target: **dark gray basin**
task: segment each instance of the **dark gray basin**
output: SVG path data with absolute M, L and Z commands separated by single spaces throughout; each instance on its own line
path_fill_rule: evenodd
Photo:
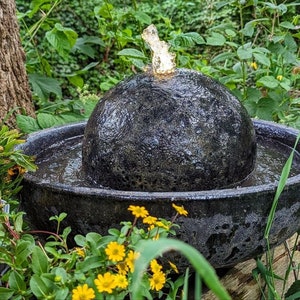
M 59 179 L 57 182 L 49 180 L 50 175 L 44 175 L 40 172 L 26 174 L 23 183 L 23 188 L 20 195 L 22 209 L 27 213 L 27 218 L 34 228 L 41 229 L 55 229 L 55 224 L 49 221 L 49 217 L 65 211 L 68 215 L 63 225 L 72 226 L 72 235 L 94 231 L 105 234 L 110 227 L 118 227 L 120 221 L 132 220 L 132 216 L 127 210 L 129 205 L 141 205 L 146 207 L 152 215 L 160 217 L 171 218 L 174 214 L 172 203 L 184 206 L 189 213 L 187 217 L 178 218 L 178 222 L 181 226 L 177 233 L 178 238 L 196 247 L 210 262 L 216 268 L 230 266 L 263 253 L 266 248 L 266 243 L 263 237 L 267 219 L 273 200 L 277 184 L 276 180 L 262 184 L 258 183 L 252 184 L 250 179 L 248 186 L 226 189 L 186 192 L 149 192 L 127 191 L 90 187 L 75 180 L 73 185 Z M 79 147 L 86 123 L 78 123 L 42 131 L 29 135 L 26 143 L 19 147 L 27 154 L 37 156 L 37 164 L 44 161 L 45 167 L 55 155 L 61 155 L 66 160 L 72 144 Z M 292 177 L 288 179 L 286 187 L 282 194 L 278 205 L 270 235 L 271 246 L 278 245 L 300 229 L 300 155 L 296 153 L 294 170 Z M 267 141 L 271 148 L 274 143 L 274 152 L 281 151 L 278 156 L 288 157 L 295 142 L 298 131 L 293 129 L 269 122 L 253 120 L 259 143 Z M 278 161 L 274 160 L 270 165 L 276 165 Z M 80 168 L 76 167 L 77 173 L 81 173 Z M 300 151 L 299 144 L 296 151 Z

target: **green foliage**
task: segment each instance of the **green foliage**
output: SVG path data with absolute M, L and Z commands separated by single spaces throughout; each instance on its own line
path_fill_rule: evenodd
M 18 115 L 16 119 L 18 127 L 25 133 L 31 133 L 38 130 L 45 129 L 50 127 L 62 125 L 68 123 L 87 120 L 94 108 L 98 101 L 98 96 L 91 94 L 87 91 L 83 89 L 79 93 L 79 100 L 63 100 L 52 102 L 48 102 L 42 105 L 36 114 L 38 116 L 35 118 L 24 115 Z
M 17 0 L 23 43 L 27 56 L 27 69 L 37 107 L 43 110 L 53 101 L 60 103 L 66 99 L 79 101 L 78 88 L 87 87 L 91 94 L 98 94 L 106 91 L 133 71 L 142 70 L 150 61 L 150 55 L 140 36 L 143 29 L 152 22 L 157 26 L 162 40 L 167 40 L 176 54 L 176 62 L 178 67 L 192 68 L 215 78 L 228 87 L 243 103 L 252 117 L 272 120 L 300 128 L 299 101 L 300 62 L 299 55 L 299 7 L 296 2 L 281 3 L 261 1 L 218 1 L 212 0 L 207 3 L 199 0 L 191 2 L 178 0 L 154 1 L 126 1 L 108 0 L 100 2 L 93 0 L 81 5 L 80 1 L 65 1 L 63 6 L 59 0 L 43 0 L 27 2 Z M 46 122 L 50 125 L 64 123 L 56 120 Z M 33 129 L 43 128 L 43 126 L 27 126 Z M 78 120 L 82 119 L 79 114 Z
M 24 140 L 20 139 L 21 135 L 17 130 L 10 130 L 7 126 L 3 125 L 0 128 L 0 199 L 7 200 L 11 200 L 19 191 L 21 187 L 20 185 L 23 175 L 26 171 L 34 171 L 36 168 L 33 163 L 33 159 L 27 155 L 23 154 L 20 150 L 15 150 L 16 146 L 24 142 Z
M 8 267 L 1 279 L 0 299 L 52 299 L 61 300 L 74 298 L 75 299 L 126 299 L 133 297 L 133 299 L 140 299 L 144 296 L 148 299 L 179 299 L 184 285 L 190 273 L 174 276 L 178 271 L 175 264 L 169 264 L 166 258 L 162 255 L 170 246 L 186 255 L 204 280 L 221 299 L 231 299 L 220 284 L 212 268 L 204 258 L 193 248 L 181 242 L 168 239 L 169 235 L 175 234 L 175 229 L 179 226 L 174 223 L 179 214 L 187 214 L 183 207 L 175 206 L 174 218 L 170 221 L 160 218 L 149 216 L 148 212 L 144 207 L 134 206 L 128 207 L 134 217 L 133 221 L 121 222 L 121 229 L 111 228 L 107 236 L 102 236 L 98 233 L 90 232 L 86 236 L 80 235 L 74 236 L 77 247 L 69 249 L 67 245 L 67 239 L 70 232 L 69 228 L 64 229 L 60 234 L 60 226 L 66 214 L 55 216 L 49 219 L 57 222 L 57 232 L 53 233 L 42 231 L 37 231 L 48 236 L 47 241 L 42 244 L 33 232 L 23 232 L 23 224 L 22 213 L 14 214 L 0 213 L 0 222 L 1 236 L 0 263 Z M 134 297 L 137 284 L 139 287 L 140 297 Z M 147 251 L 142 250 L 145 246 L 144 242 L 147 242 Z M 153 276 L 158 276 L 157 281 L 153 281 Z M 135 277 L 143 272 L 142 278 Z M 145 262 L 151 265 L 146 267 Z M 136 260 L 140 255 L 140 260 Z M 77 297 L 73 296 L 77 293 Z

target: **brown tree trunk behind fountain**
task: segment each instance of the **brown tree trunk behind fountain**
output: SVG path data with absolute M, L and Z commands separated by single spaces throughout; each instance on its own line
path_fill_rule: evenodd
M 0 3 L 0 124 L 4 119 L 6 124 L 13 126 L 15 123 L 15 113 L 25 112 L 29 115 L 34 115 L 34 107 L 31 99 L 31 95 L 24 63 L 25 61 L 25 55 L 20 42 L 19 29 L 16 16 L 16 8 L 15 1 L 7 0 L 1 0 Z M 6 120 L 7 114 L 12 113 L 10 117 Z

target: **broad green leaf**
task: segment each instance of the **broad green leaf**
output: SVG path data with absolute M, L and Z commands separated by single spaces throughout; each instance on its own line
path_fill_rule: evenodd
M 151 24 L 152 21 L 150 16 L 147 14 L 141 11 L 134 11 L 133 15 L 135 19 L 141 23 L 146 24 Z
M 92 256 L 85 259 L 85 260 L 78 263 L 77 265 L 78 269 L 84 273 L 91 270 L 99 267 L 103 265 L 103 261 L 98 257 L 100 256 Z
M 75 236 L 74 239 L 77 245 L 82 247 L 85 246 L 86 240 L 84 236 L 79 234 Z
M 285 295 L 285 300 L 295 300 L 300 299 L 300 280 L 295 280 L 288 290 Z
M 35 274 L 40 275 L 44 273 L 47 273 L 49 268 L 49 263 L 48 259 L 46 255 L 43 251 L 39 246 L 35 246 L 33 249 L 32 258 L 32 269 Z
M 278 25 L 284 28 L 291 29 L 295 29 L 295 24 L 294 26 L 291 22 L 285 21 L 283 22 L 282 22 Z
M 16 271 L 14 270 L 13 269 L 9 276 L 8 283 L 10 288 L 15 290 L 18 294 L 19 293 L 26 290 L 26 285 L 24 277 Z
M 94 58 L 96 53 L 96 51 L 92 46 L 92 45 L 103 46 L 104 48 L 105 44 L 99 37 L 93 36 L 85 36 L 77 39 L 75 44 L 72 49 L 72 51 L 75 51 L 76 50 L 92 58 Z
M 47 296 L 51 294 L 52 294 L 53 290 L 55 287 L 52 281 L 37 274 L 33 274 L 30 280 L 30 287 L 34 295 L 35 296 L 39 299 L 47 299 Z
M 13 299 L 12 297 L 14 294 L 14 290 L 13 290 L 10 288 L 2 287 L 1 285 L 0 290 L 0 299 L 3 300 L 9 300 Z
M 258 101 L 256 109 L 256 116 L 261 119 L 268 120 L 272 121 L 273 117 L 273 113 L 276 109 L 276 104 L 274 100 L 270 98 L 262 98 Z
M 257 81 L 257 86 L 262 86 L 273 89 L 274 88 L 275 88 L 279 85 L 279 81 L 273 76 L 265 76 L 261 78 Z
M 256 61 L 263 65 L 270 67 L 271 63 L 270 64 L 270 59 L 263 53 L 253 53 L 253 55 Z
M 42 100 L 47 100 L 49 96 L 51 93 L 55 94 L 58 98 L 62 98 L 62 93 L 61 89 L 60 84 L 56 79 L 47 77 L 36 73 L 33 73 L 28 75 L 30 83 L 31 83 L 34 93 Z
M 252 49 L 250 44 L 248 42 L 248 44 L 241 46 L 237 49 L 237 53 L 238 57 L 242 60 L 250 60 L 252 57 Z
M 83 78 L 79 75 L 74 75 L 76 76 L 68 77 L 67 77 L 70 83 L 77 87 L 82 88 L 84 86 L 84 82 Z
M 136 49 L 132 48 L 126 48 L 122 50 L 117 53 L 119 55 L 131 57 L 136 58 L 144 59 L 146 58 L 144 54 L 140 51 Z
M 32 250 L 34 246 L 35 245 L 28 241 L 19 240 L 16 247 L 16 251 L 15 256 L 16 254 L 16 259 L 15 263 L 20 266 L 24 263 L 22 262 L 28 261 L 28 257 L 32 252 Z
M 53 126 L 58 125 L 57 119 L 54 115 L 45 113 L 38 113 L 37 116 L 37 121 L 39 125 L 42 129 L 53 127 Z
M 54 28 L 50 31 L 46 32 L 45 36 L 47 40 L 62 57 L 65 58 L 69 55 L 69 53 L 75 44 L 77 39 L 77 33 L 73 30 L 70 28 L 63 27 L 60 23 L 56 23 Z
M 69 289 L 67 287 L 63 287 L 61 288 L 55 292 L 55 300 L 63 300 L 67 298 L 69 294 Z
M 211 36 L 208 37 L 206 43 L 207 45 L 216 46 L 223 46 L 225 44 L 226 40 L 226 38 L 221 34 L 216 32 L 212 32 Z
M 21 115 L 17 115 L 16 117 L 16 121 L 19 128 L 22 132 L 27 133 L 31 133 L 35 131 L 37 131 L 41 129 L 39 125 L 38 124 L 37 120 L 29 116 Z
M 218 63 L 224 61 L 228 59 L 233 59 L 235 55 L 234 53 L 230 52 L 226 52 L 222 53 L 214 57 L 211 61 L 213 63 Z

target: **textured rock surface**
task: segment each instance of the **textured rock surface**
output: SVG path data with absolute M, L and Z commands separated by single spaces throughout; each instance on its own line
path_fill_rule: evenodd
M 252 123 L 246 111 L 241 105 L 239 101 L 220 84 L 208 77 L 194 71 L 183 69 L 177 69 L 174 76 L 159 79 L 154 77 L 149 73 L 140 74 L 120 83 L 103 97 L 98 104 L 88 122 L 83 143 L 83 166 L 88 179 L 96 184 L 121 190 L 162 191 L 181 191 L 204 190 L 228 186 L 244 179 L 253 170 L 256 150 L 255 134 Z

